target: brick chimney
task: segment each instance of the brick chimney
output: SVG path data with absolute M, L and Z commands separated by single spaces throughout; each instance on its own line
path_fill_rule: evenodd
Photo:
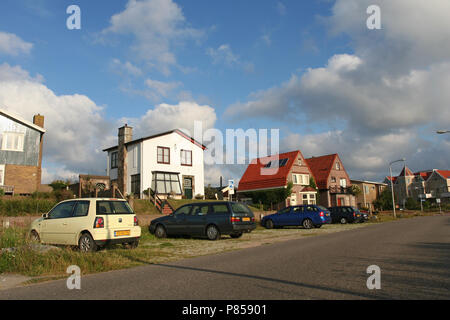
M 38 162 L 37 183 L 36 190 L 39 190 L 41 184 L 42 172 L 42 168 L 43 148 L 43 135 L 45 134 L 41 134 L 40 139 L 39 155 Z M 33 123 L 34 124 L 42 128 L 44 128 L 44 116 L 38 114 L 33 116 Z
M 118 136 L 118 187 L 121 192 L 125 196 L 127 192 L 127 150 L 126 143 L 132 141 L 133 135 L 133 128 L 126 125 L 120 128 L 119 127 Z

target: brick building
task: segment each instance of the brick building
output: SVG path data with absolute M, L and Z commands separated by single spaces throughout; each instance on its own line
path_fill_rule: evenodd
M 312 204 L 316 204 L 316 197 L 317 191 L 309 186 L 312 174 L 301 152 L 299 150 L 295 151 L 256 159 L 251 162 L 240 180 L 237 193 L 242 194 L 250 193 L 254 191 L 279 189 L 280 188 L 286 188 L 289 182 L 293 182 L 292 194 L 286 199 L 285 203 L 275 204 L 278 210 L 290 205 Z
M 325 207 L 338 206 L 356 206 L 356 200 L 351 189 L 351 182 L 349 177 L 338 154 L 333 154 L 324 156 L 308 158 L 306 161 L 313 175 L 319 190 L 319 204 Z
M 44 125 L 44 116 L 38 114 L 33 117 L 33 123 L 25 120 L 19 116 L 0 108 L 0 187 L 6 194 L 29 195 L 38 190 L 41 185 L 43 140 L 43 136 L 45 132 Z

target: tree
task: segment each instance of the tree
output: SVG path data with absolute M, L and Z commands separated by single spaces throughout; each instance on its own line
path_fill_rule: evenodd
M 214 200 L 216 199 L 215 194 L 216 194 L 216 190 L 214 188 L 213 189 L 209 183 L 207 187 L 205 187 L 205 198 L 208 199 L 214 199 Z
M 320 195 L 318 191 L 318 188 L 316 184 L 315 180 L 313 176 L 310 176 L 310 179 L 309 186 L 313 188 L 317 191 L 316 196 L 316 203 L 318 204 L 320 200 Z
M 50 184 L 48 185 L 52 187 L 54 191 L 58 191 L 61 190 L 66 189 L 67 185 L 68 187 L 67 183 L 62 180 L 55 180 Z
M 272 206 L 272 205 L 276 205 L 285 201 L 292 193 L 293 183 L 289 182 L 285 188 L 281 188 L 265 190 L 249 192 L 245 193 L 245 197 L 253 198 L 253 203 L 259 203 L 263 204 L 264 208 L 268 208 Z
M 377 198 L 373 203 L 375 208 L 379 209 L 380 210 L 393 210 L 392 203 L 392 195 L 391 190 L 390 188 L 386 188 L 381 192 Z

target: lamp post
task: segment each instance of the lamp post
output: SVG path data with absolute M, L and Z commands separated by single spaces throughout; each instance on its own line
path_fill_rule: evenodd
M 422 197 L 423 193 L 422 193 L 420 194 L 419 195 L 419 199 L 421 207 L 421 212 L 423 212 L 423 199 Z M 422 190 L 422 188 L 416 187 L 415 186 L 415 190 Z
M 404 158 L 401 159 L 393 161 L 389 164 L 390 171 L 391 183 L 392 201 L 393 206 L 393 210 L 394 218 L 396 218 L 396 212 L 394 196 L 394 187 L 392 173 L 392 164 L 403 161 L 404 162 L 407 160 Z

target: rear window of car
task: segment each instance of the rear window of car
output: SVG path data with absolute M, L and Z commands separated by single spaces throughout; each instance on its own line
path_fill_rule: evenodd
M 324 211 L 328 211 L 328 209 L 322 206 L 317 206 L 320 210 Z
M 97 201 L 97 209 L 96 211 L 97 215 L 103 215 L 122 214 L 134 214 L 134 213 L 127 201 Z
M 233 212 L 237 214 L 253 214 L 251 210 L 246 206 L 242 204 L 238 203 L 233 203 L 231 204 L 232 210 Z

